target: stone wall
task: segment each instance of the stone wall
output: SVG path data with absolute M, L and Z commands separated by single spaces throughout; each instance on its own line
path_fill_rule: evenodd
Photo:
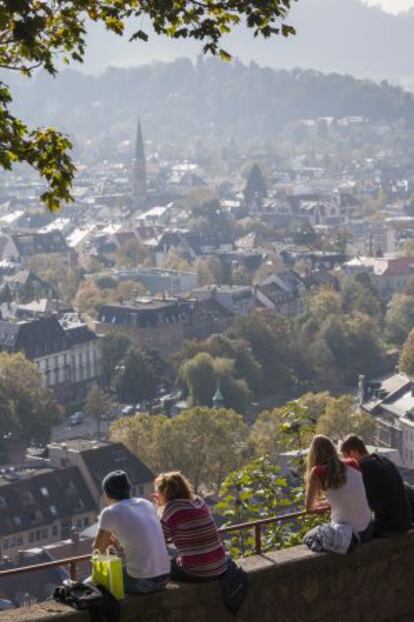
M 122 605 L 122 622 L 232 622 L 343 622 L 405 622 L 414 621 L 414 533 L 385 540 L 378 540 L 358 547 L 351 554 L 342 557 L 331 554 L 316 554 L 301 546 L 246 559 L 242 563 L 249 575 L 249 597 L 236 617 L 226 611 L 221 601 L 220 588 L 217 582 L 207 584 L 189 585 L 172 583 L 165 592 L 146 596 L 127 598 Z M 88 614 L 78 613 L 52 602 L 48 602 L 26 609 L 8 611 L 0 614 L 0 622 L 89 622 Z

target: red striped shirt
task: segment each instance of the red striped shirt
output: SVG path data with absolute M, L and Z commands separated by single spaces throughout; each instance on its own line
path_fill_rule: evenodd
M 199 496 L 192 499 L 176 499 L 168 502 L 164 508 L 161 518 L 161 523 L 166 539 L 171 540 L 177 550 L 177 563 L 187 572 L 195 576 L 206 577 L 214 577 L 223 574 L 226 569 L 226 553 L 213 518 L 205 502 Z

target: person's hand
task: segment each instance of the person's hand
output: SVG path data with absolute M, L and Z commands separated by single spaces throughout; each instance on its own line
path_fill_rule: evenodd
M 329 510 L 330 508 L 330 507 L 329 503 L 325 502 L 320 502 L 314 507 L 313 512 L 316 513 L 323 513 Z

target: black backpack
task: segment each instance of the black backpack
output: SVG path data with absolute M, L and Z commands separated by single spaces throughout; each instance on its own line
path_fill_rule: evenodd
M 88 610 L 90 616 L 91 622 L 120 622 L 120 605 L 117 599 L 103 586 L 95 586 L 89 583 L 78 582 L 58 587 L 54 590 L 53 599 L 79 610 Z
M 220 583 L 223 602 L 226 607 L 231 613 L 236 614 L 239 610 L 248 594 L 248 578 L 247 573 L 230 558 L 227 561 L 227 570 L 220 578 Z

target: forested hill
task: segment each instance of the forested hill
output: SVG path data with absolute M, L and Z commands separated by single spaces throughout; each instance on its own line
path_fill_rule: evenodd
M 139 112 L 144 125 L 146 137 L 173 142 L 181 138 L 212 133 L 239 138 L 256 136 L 266 138 L 287 122 L 311 117 L 360 115 L 375 120 L 393 121 L 402 118 L 414 124 L 414 96 L 384 82 L 380 84 L 339 74 L 323 74 L 308 70 L 277 71 L 252 64 L 246 66 L 237 61 L 230 64 L 211 59 L 203 59 L 194 64 L 187 59 L 179 59 L 170 63 L 160 63 L 128 69 L 109 69 L 99 76 L 89 76 L 67 69 L 54 80 L 39 74 L 32 81 L 19 79 L 15 84 L 16 103 L 23 118 L 32 123 L 52 123 L 83 138 L 109 135 L 121 138 L 130 137 Z

